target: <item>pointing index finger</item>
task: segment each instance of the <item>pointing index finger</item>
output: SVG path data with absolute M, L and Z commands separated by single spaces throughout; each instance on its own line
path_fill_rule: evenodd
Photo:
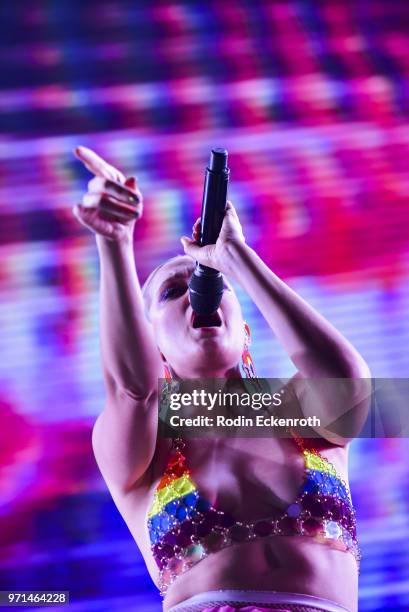
M 85 166 L 89 170 L 97 176 L 108 179 L 120 182 L 125 182 L 125 176 L 118 170 L 109 164 L 102 158 L 89 148 L 82 146 L 77 146 L 74 151 L 76 156 Z

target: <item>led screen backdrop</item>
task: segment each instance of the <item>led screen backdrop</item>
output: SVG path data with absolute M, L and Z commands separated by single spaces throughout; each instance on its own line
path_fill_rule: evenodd
M 200 210 L 204 171 L 211 146 L 229 149 L 231 173 L 230 196 L 238 210 L 249 243 L 271 268 L 329 319 L 356 345 L 377 377 L 407 377 L 409 372 L 409 126 L 408 122 L 409 32 L 409 3 L 404 0 L 252 2 L 70 2 L 1 3 L 0 188 L 0 398 L 0 588 L 70 590 L 74 610 L 160 610 L 160 600 L 130 534 L 106 490 L 91 451 L 91 427 L 104 402 L 98 339 L 98 262 L 94 239 L 73 217 L 70 207 L 80 200 L 91 176 L 71 154 L 77 144 L 87 145 L 129 174 L 136 173 L 145 197 L 145 215 L 135 229 L 135 258 L 141 279 L 166 258 L 181 251 L 179 236 L 188 233 Z M 408 440 L 354 441 L 351 451 L 351 488 L 357 509 L 363 555 L 359 608 L 362 612 L 409 609 L 409 509 Z M 295 370 L 254 307 L 240 291 L 239 296 L 254 336 L 253 354 L 259 376 L 289 377 Z

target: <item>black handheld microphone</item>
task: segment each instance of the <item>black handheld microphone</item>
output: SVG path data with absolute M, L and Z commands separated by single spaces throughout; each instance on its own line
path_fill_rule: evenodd
M 215 243 L 219 235 L 223 220 L 226 206 L 229 171 L 227 164 L 228 153 L 225 149 L 217 148 L 211 151 L 209 167 L 206 167 L 201 216 L 201 230 L 199 244 L 203 246 Z M 189 293 L 192 309 L 199 314 L 213 314 L 218 308 L 222 299 L 224 284 L 222 274 L 213 268 L 197 263 L 189 284 Z

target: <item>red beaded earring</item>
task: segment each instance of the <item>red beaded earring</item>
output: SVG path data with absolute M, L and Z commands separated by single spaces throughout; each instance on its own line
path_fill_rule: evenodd
M 163 365 L 164 367 L 164 375 L 167 382 L 169 382 L 172 380 L 172 376 L 170 368 L 166 361 L 165 360 Z
M 164 375 L 165 381 L 162 386 L 160 397 L 160 413 L 163 410 L 167 411 L 169 406 L 170 397 L 173 392 L 177 392 L 179 388 L 179 382 L 173 378 L 171 370 L 169 365 L 166 360 L 162 355 L 164 371 Z
M 250 353 L 248 349 L 251 342 L 251 335 L 250 328 L 247 322 L 245 320 L 244 323 L 245 338 L 244 347 L 242 355 L 242 367 L 244 371 L 246 378 L 256 378 L 257 376 L 254 363 Z
M 169 409 L 170 397 L 173 392 L 178 392 L 179 388 L 179 383 L 177 380 L 173 379 L 171 369 L 164 356 L 162 354 L 165 380 L 166 381 L 162 388 L 160 398 L 160 413 L 166 414 L 167 410 Z M 178 454 L 177 458 L 178 462 L 179 468 L 183 467 L 184 473 L 187 473 L 183 466 L 184 466 L 185 456 L 180 452 L 185 444 L 183 439 L 180 435 L 172 439 L 172 448 L 175 449 Z M 168 477 L 169 470 L 172 471 L 172 456 L 165 471 L 165 475 L 159 485 L 159 489 L 163 483 Z

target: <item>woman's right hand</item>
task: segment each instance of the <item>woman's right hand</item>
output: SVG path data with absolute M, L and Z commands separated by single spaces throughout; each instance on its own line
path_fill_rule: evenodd
M 82 204 L 78 204 L 73 207 L 73 213 L 80 223 L 95 233 L 113 241 L 123 241 L 132 240 L 133 232 L 136 220 L 141 217 L 143 208 L 143 200 L 141 192 L 137 188 L 137 180 L 133 176 L 126 179 L 121 172 L 109 164 L 90 149 L 80 146 L 75 149 L 75 154 L 82 162 L 95 176 L 88 184 L 88 192 L 83 196 Z

